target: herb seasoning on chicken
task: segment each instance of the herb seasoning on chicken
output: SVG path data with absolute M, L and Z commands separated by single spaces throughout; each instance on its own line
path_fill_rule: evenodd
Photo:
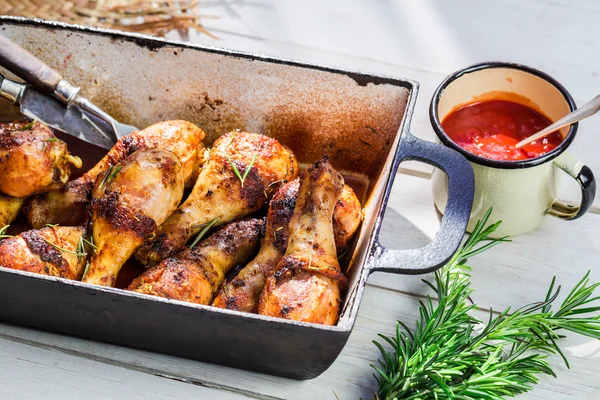
M 97 248 L 92 257 L 83 281 L 104 286 L 114 286 L 118 274 L 122 266 L 143 242 L 155 233 L 156 227 L 163 222 L 175 210 L 183 195 L 184 185 L 184 176 L 182 166 L 177 156 L 169 151 L 154 149 L 141 149 L 108 170 L 103 176 L 99 176 L 94 188 L 92 204 L 92 227 L 93 241 Z
M 264 223 L 262 219 L 250 219 L 231 223 L 222 227 L 205 240 L 201 242 L 191 249 L 187 248 L 147 271 L 131 283 L 127 290 L 173 299 L 201 304 L 210 304 L 215 294 L 225 279 L 226 273 L 237 264 L 247 261 L 257 246 Z
M 7 268 L 75 280 L 81 279 L 86 262 L 86 254 L 83 240 L 84 232 L 84 227 L 48 227 L 38 230 L 30 230 L 8 239 L 4 239 L 0 244 L 0 266 Z
M 300 181 L 296 179 L 279 188 L 270 203 L 267 218 L 266 232 L 258 254 L 249 264 L 245 266 L 233 280 L 224 284 L 213 302 L 213 306 L 248 312 L 256 312 L 260 295 L 263 289 L 266 277 L 272 274 L 285 253 L 287 248 L 289 233 L 289 223 L 295 208 Z M 360 203 L 354 192 L 348 185 L 344 185 L 341 195 L 335 205 L 333 216 L 333 227 L 337 253 L 341 254 L 356 231 L 362 219 L 362 212 Z
M 204 156 L 204 146 L 202 142 L 205 135 L 203 131 L 195 125 L 186 121 L 175 120 L 156 123 L 138 132 L 134 132 L 118 141 L 101 161 L 81 177 L 70 182 L 61 190 L 54 190 L 31 199 L 25 206 L 25 210 L 29 223 L 35 228 L 43 227 L 47 224 L 78 225 L 84 223 L 85 209 L 89 201 L 93 186 L 98 177 L 104 175 L 106 171 L 138 150 L 146 148 L 159 148 L 173 152 L 180 159 L 185 180 L 189 181 L 196 176 L 195 172 Z
M 182 249 L 188 241 L 201 230 L 204 225 L 218 217 L 218 224 L 223 224 L 259 211 L 267 202 L 271 191 L 276 189 L 276 183 L 294 179 L 297 173 L 297 163 L 294 154 L 274 139 L 258 134 L 236 131 L 224 135 L 216 140 L 210 152 L 209 160 L 203 167 L 196 183 L 189 197 L 158 230 L 156 237 L 143 245 L 136 254 L 138 260 L 146 265 L 153 265 Z
M 279 263 L 275 272 L 267 279 L 259 301 L 258 314 L 307 322 L 331 325 L 336 324 L 339 313 L 340 290 L 348 282 L 341 270 L 337 257 L 332 220 L 335 205 L 342 191 L 343 179 L 326 160 L 322 160 L 301 174 L 300 187 L 294 213 L 290 221 L 288 246 L 284 257 Z

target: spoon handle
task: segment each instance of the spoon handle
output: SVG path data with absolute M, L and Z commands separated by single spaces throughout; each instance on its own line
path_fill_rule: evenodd
M 535 140 L 542 138 L 559 129 L 584 119 L 597 113 L 600 109 L 600 95 L 598 95 L 591 100 L 587 102 L 576 110 L 570 113 L 539 132 L 519 142 L 515 147 L 519 148 Z

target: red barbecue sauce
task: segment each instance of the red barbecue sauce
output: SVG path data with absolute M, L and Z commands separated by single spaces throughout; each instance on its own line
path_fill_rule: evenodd
M 467 105 L 459 108 L 450 113 L 442 122 L 443 129 L 455 143 L 475 155 L 491 159 L 507 161 L 531 159 L 546 154 L 558 146 L 563 140 L 558 131 L 518 149 L 514 146 L 523 139 L 550 125 L 551 121 L 538 112 L 526 106 L 509 101 L 501 100 L 492 100 Z

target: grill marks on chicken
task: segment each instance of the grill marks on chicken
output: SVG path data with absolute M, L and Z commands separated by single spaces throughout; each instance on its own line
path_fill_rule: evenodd
M 232 281 L 224 284 L 213 302 L 213 306 L 248 312 L 256 312 L 260 295 L 263 289 L 266 277 L 272 274 L 285 253 L 287 248 L 289 233 L 289 223 L 295 209 L 299 186 L 299 180 L 295 179 L 280 188 L 273 197 L 270 203 L 267 218 L 266 232 L 258 254 L 249 264 L 244 267 Z M 353 190 L 348 186 L 344 184 L 339 198 L 336 202 L 333 213 L 333 228 L 337 254 L 342 253 L 358 227 L 362 218 L 362 212 L 360 203 Z
M 80 280 L 83 273 L 86 261 L 85 256 L 80 252 L 84 233 L 84 227 L 47 227 L 39 230 L 31 230 L 0 242 L 0 266 L 7 268 L 75 280 Z
M 337 258 L 332 220 L 334 209 L 343 187 L 343 179 L 327 161 L 321 161 L 302 173 L 297 203 L 289 227 L 289 240 L 285 255 L 277 266 L 277 270 L 267 279 L 259 301 L 259 314 L 307 322 L 334 325 L 337 321 L 339 313 L 340 289 L 347 281 L 342 273 Z
M 102 160 L 97 163 L 94 167 L 81 177 L 70 182 L 61 190 L 53 190 L 33 198 L 25 205 L 25 211 L 28 221 L 34 228 L 43 226 L 47 224 L 78 225 L 83 223 L 85 218 L 85 209 L 89 201 L 94 182 L 108 170 L 138 150 L 146 148 L 158 148 L 170 151 L 180 159 L 185 182 L 191 182 L 204 157 L 204 145 L 202 141 L 205 135 L 203 131 L 195 125 L 186 121 L 176 120 L 157 123 L 143 130 L 134 132 L 118 141 Z
M 225 279 L 226 273 L 236 265 L 246 261 L 253 253 L 257 245 L 263 229 L 264 223 L 262 219 L 250 219 L 231 223 L 222 227 L 191 250 L 186 248 L 172 257 L 168 258 L 155 267 L 151 268 L 131 283 L 127 290 L 161 297 L 200 304 L 210 304 L 214 295 Z
M 68 152 L 66 143 L 56 138 L 51 129 L 38 122 L 31 123 L 23 122 L 18 122 L 7 124 L 0 124 L 0 184 L 0 191 L 8 195 L 21 198 L 55 189 L 61 189 L 68 180 L 71 172 L 71 164 L 80 169 L 82 162 L 78 157 L 71 156 Z
M 103 176 L 99 176 L 94 187 L 92 205 L 92 232 L 94 242 L 97 248 L 91 259 L 89 268 L 82 281 L 105 286 L 114 286 L 118 274 L 122 266 L 141 244 L 155 232 L 157 226 L 163 222 L 175 210 L 183 195 L 184 185 L 184 175 L 182 165 L 176 155 L 168 151 L 147 148 L 138 151 L 108 170 Z
M 145 265 L 154 265 L 183 248 L 187 241 L 197 234 L 204 225 L 217 218 L 220 225 L 248 215 L 257 211 L 268 201 L 270 192 L 277 188 L 277 184 L 295 178 L 297 174 L 297 163 L 294 154 L 274 139 L 258 134 L 236 131 L 224 135 L 215 141 L 208 161 L 203 167 L 192 191 L 188 198 L 159 229 L 156 237 L 143 245 L 136 254 L 137 259 Z

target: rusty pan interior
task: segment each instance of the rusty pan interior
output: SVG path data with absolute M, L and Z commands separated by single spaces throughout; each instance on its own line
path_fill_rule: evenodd
M 209 143 L 226 132 L 237 129 L 261 133 L 275 138 L 292 149 L 302 164 L 310 163 L 326 156 L 357 191 L 365 207 L 365 218 L 347 261 L 351 282 L 338 327 L 347 330 L 353 323 L 358 307 L 354 302 L 361 293 L 368 274 L 365 263 L 376 219 L 382 216 L 382 196 L 390 174 L 393 157 L 403 131 L 407 128 L 416 93 L 416 84 L 411 81 L 366 75 L 218 49 L 152 39 L 139 35 L 118 33 L 88 28 L 76 28 L 53 23 L 2 17 L 0 21 L 1 33 L 28 50 L 61 73 L 66 79 L 83 88 L 83 94 L 119 120 L 142 128 L 158 121 L 173 119 L 189 120 L 204 129 Z M 87 169 L 103 155 L 103 150 L 76 143 L 69 147 L 71 152 L 84 158 Z M 6 118 L 12 109 L 2 101 L 0 111 Z M 12 74 L 0 69 L 8 77 L 15 79 Z

